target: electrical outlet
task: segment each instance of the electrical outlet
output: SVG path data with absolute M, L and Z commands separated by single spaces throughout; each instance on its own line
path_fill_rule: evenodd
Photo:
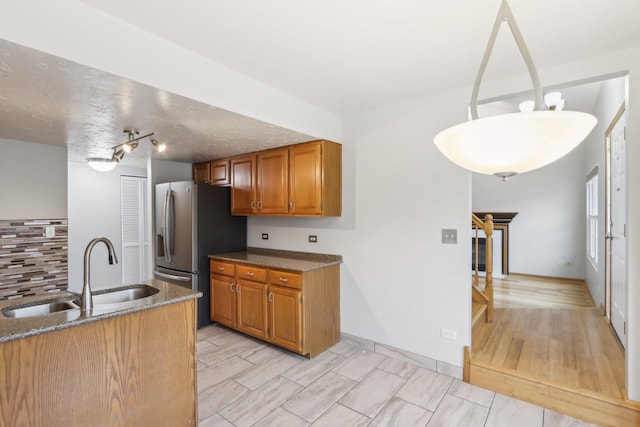
M 47 238 L 51 238 L 55 237 L 55 226 L 46 226 L 45 229 L 45 237 Z
M 442 236 L 442 243 L 445 244 L 457 244 L 457 229 L 443 229 L 441 230 Z
M 268 240 L 269 238 L 269 234 L 267 233 L 262 233 L 262 240 Z
M 308 237 L 308 241 L 312 243 L 317 243 L 318 240 L 317 235 L 309 235 Z
M 572 264 L 572 262 L 568 260 L 557 260 L 557 265 L 567 266 L 571 266 Z
M 443 338 L 455 341 L 457 340 L 457 331 L 448 329 L 446 328 L 442 328 L 441 331 L 441 335 Z

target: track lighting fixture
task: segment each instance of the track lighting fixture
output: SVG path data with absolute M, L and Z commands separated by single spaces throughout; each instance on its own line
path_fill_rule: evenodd
M 155 134 L 154 132 L 141 136 L 136 136 L 140 134 L 138 130 L 125 129 L 124 131 L 128 136 L 128 141 L 122 143 L 112 147 L 112 154 L 111 158 L 96 158 L 94 157 L 86 159 L 89 165 L 96 170 L 101 171 L 110 171 L 123 159 L 125 154 L 131 152 L 137 148 L 140 140 L 148 137 L 150 140 L 154 148 L 159 152 L 165 151 L 166 147 L 166 143 L 161 143 L 155 139 L 151 138 Z

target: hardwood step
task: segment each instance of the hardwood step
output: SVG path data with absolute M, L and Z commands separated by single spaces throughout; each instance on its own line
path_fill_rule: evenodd
M 487 309 L 487 304 L 474 301 L 472 301 L 472 326 L 476 324 L 479 319 L 483 318 L 483 316 Z
M 551 381 L 530 376 L 517 371 L 503 368 L 497 368 L 486 363 L 469 360 L 469 383 L 526 401 L 593 423 L 604 426 L 640 426 L 640 405 L 622 398 L 616 399 L 609 396 Z

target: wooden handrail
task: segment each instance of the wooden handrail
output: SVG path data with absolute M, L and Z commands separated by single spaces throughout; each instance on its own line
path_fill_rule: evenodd
M 485 215 L 484 221 L 472 213 L 472 227 L 475 231 L 474 243 L 475 247 L 474 272 L 472 285 L 476 292 L 480 290 L 479 285 L 479 250 L 478 246 L 479 238 L 479 230 L 483 230 L 486 236 L 485 257 L 485 285 L 482 293 L 486 298 L 487 302 L 486 319 L 487 322 L 492 322 L 494 317 L 493 286 L 493 252 L 492 237 L 494 229 L 493 217 L 490 213 Z

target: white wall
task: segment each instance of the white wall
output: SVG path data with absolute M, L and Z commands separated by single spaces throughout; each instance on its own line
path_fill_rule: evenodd
M 4 139 L 0 139 L 0 219 L 50 219 L 67 218 L 67 151 L 65 147 L 40 144 Z
M 118 257 L 121 258 L 122 248 L 121 217 L 121 175 L 138 176 L 146 177 L 147 169 L 128 168 L 121 165 L 108 172 L 99 172 L 92 169 L 84 162 L 69 161 L 68 166 L 68 190 L 69 208 L 68 246 L 69 288 L 78 292 L 82 290 L 84 263 L 84 252 L 88 243 L 95 237 L 107 237 L 113 244 Z M 105 244 L 97 244 L 92 251 L 90 269 L 92 290 L 122 285 L 122 271 L 121 264 L 108 265 L 108 255 Z
M 472 179 L 472 211 L 519 212 L 509 226 L 509 273 L 515 273 L 583 279 L 585 272 L 585 219 L 584 160 L 585 144 L 581 144 L 567 156 L 543 168 L 515 176 L 505 182 L 493 176 L 474 173 Z M 565 260 L 572 265 L 561 265 Z
M 596 306 L 604 307 L 605 242 L 604 238 L 605 230 L 605 147 L 604 136 L 607 129 L 621 105 L 625 102 L 626 88 L 626 76 L 621 78 L 611 79 L 604 82 L 599 93 L 594 109 L 594 113 L 598 118 L 598 124 L 590 136 L 585 142 L 586 146 L 585 163 L 583 167 L 583 173 L 584 179 L 596 164 L 598 168 L 598 197 L 600 208 L 598 226 L 598 254 L 599 264 L 596 269 L 590 262 L 585 262 L 586 281 Z

